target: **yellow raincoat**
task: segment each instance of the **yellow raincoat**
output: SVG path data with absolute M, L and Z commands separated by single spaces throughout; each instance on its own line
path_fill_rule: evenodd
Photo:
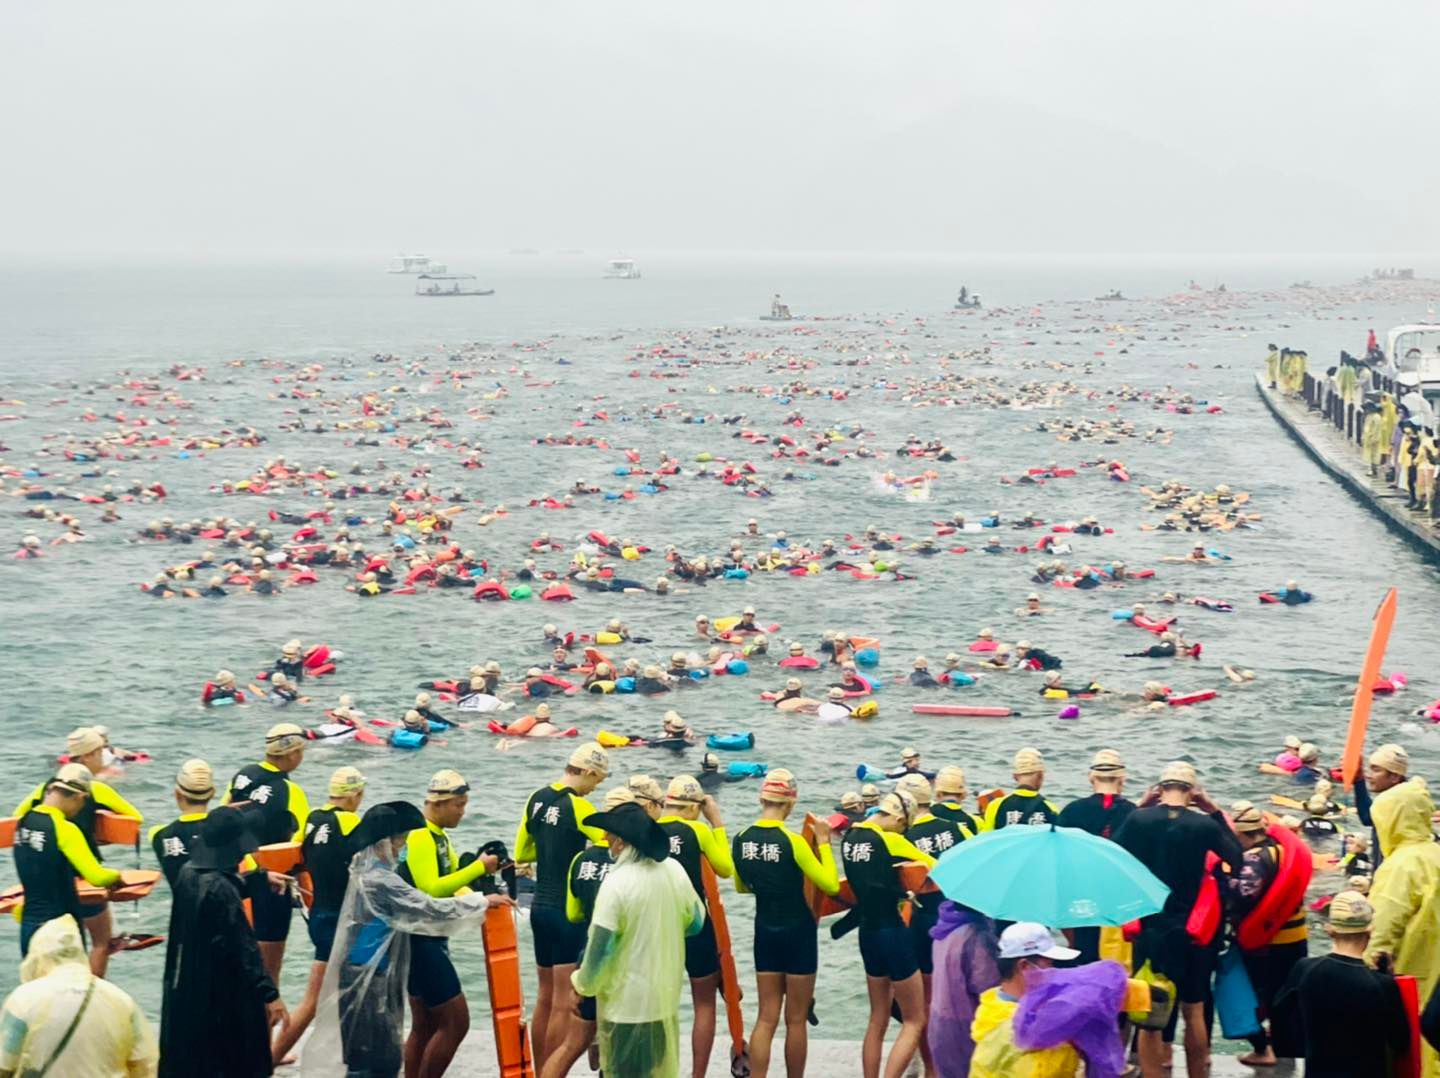
M 970 1073 L 971 1078 L 1073 1078 L 1079 1072 L 1080 1056 L 1069 1044 L 1053 1048 L 1025 1051 L 1014 1045 L 1013 1019 L 1018 1003 L 1000 998 L 998 987 L 982 992 L 970 1033 L 975 1044 Z
M 1372 960 L 1379 953 L 1390 954 L 1395 973 L 1416 977 L 1421 1002 L 1428 1000 L 1440 974 L 1440 845 L 1433 840 L 1431 818 L 1434 807 L 1428 792 L 1416 781 L 1406 781 L 1382 793 L 1373 801 L 1372 814 L 1384 859 L 1373 880 L 1369 897 L 1376 911 L 1366 958 Z M 1440 1056 L 1428 1044 L 1424 1045 L 1424 1078 L 1440 1078 Z

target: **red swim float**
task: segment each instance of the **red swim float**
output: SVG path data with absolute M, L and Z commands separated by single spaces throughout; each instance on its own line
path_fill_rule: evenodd
M 1214 875 L 1214 871 L 1219 862 L 1218 855 L 1207 851 L 1204 875 L 1196 901 L 1187 919 L 1186 930 L 1195 945 L 1204 947 L 1210 944 L 1219 928 L 1222 912 L 1218 883 Z
M 1174 695 L 1167 698 L 1166 702 L 1172 707 L 1177 707 L 1210 700 L 1219 696 L 1216 690 L 1207 689 L 1185 694 Z
M 1268 946 L 1275 935 L 1301 904 L 1313 873 L 1313 855 L 1301 839 L 1286 827 L 1277 824 L 1270 827 L 1266 833 L 1280 846 L 1280 857 L 1275 878 L 1256 906 L 1238 926 L 1237 938 L 1242 949 L 1253 951 Z

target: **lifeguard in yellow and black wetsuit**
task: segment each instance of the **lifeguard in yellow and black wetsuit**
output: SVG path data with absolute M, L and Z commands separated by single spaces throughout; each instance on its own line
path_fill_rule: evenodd
M 412 1023 L 405 1047 L 406 1071 L 412 1073 L 443 1074 L 469 1029 L 468 1005 L 449 954 L 449 938 L 417 935 L 411 936 L 411 957 L 407 989 L 410 999 Z M 410 831 L 398 875 L 417 889 L 436 898 L 449 898 L 467 891 L 469 884 L 498 867 L 498 858 L 492 854 L 478 855 L 463 868 L 446 831 L 462 821 L 468 804 L 469 786 L 458 772 L 445 768 L 431 776 L 423 809 L 426 827 Z
M 584 823 L 596 810 L 586 798 L 609 773 L 609 757 L 601 745 L 580 745 L 571 755 L 561 779 L 534 792 L 528 798 L 514 845 L 514 860 L 535 863 L 535 891 L 530 912 L 538 979 L 537 999 L 530 1026 L 537 1074 L 543 1067 L 544 1059 L 561 1044 L 566 1017 L 573 1009 L 573 990 L 570 979 L 586 935 L 568 920 L 565 913 L 567 874 L 572 861 L 589 841 L 603 840 L 604 835 Z
M 1058 817 L 1058 809 L 1040 794 L 1045 774 L 1043 757 L 1038 750 L 1029 747 L 1020 749 L 1014 756 L 1012 770 L 1017 786 L 1013 792 L 990 801 L 986 808 L 984 824 L 986 829 L 995 830 L 1012 825 L 1037 825 L 1054 823 Z
M 265 738 L 265 760 L 242 768 L 233 777 L 224 800 L 228 805 L 249 802 L 256 806 L 262 818 L 259 838 L 262 845 L 301 841 L 310 806 L 303 789 L 289 777 L 303 761 L 306 738 L 302 728 L 292 723 L 281 723 L 270 727 Z M 277 894 L 267 888 L 255 888 L 251 895 L 253 927 L 267 972 L 278 987 L 285 948 L 291 921 L 292 903 L 289 892 Z
M 867 978 L 871 1007 L 862 1049 L 862 1063 L 867 1073 L 879 1073 L 885 1034 L 891 1021 L 891 998 L 900 1008 L 902 1024 L 891 1051 L 889 1073 L 902 1073 L 918 1049 L 927 1017 L 923 983 L 909 930 L 901 917 L 900 906 L 907 894 L 896 870 L 900 862 L 915 861 L 932 868 L 936 860 L 905 838 L 903 834 L 917 814 L 915 804 L 908 794 L 893 792 L 880 797 L 876 811 L 864 821 L 849 828 L 842 839 L 842 861 L 857 904 L 848 917 L 858 918 L 860 951 Z
M 174 796 L 181 814 L 172 822 L 152 828 L 149 835 L 152 849 L 169 885 L 173 889 L 180 872 L 194 852 L 200 831 L 208 815 L 208 805 L 215 795 L 212 769 L 206 761 L 192 758 L 183 764 L 176 778 Z
M 81 907 L 74 882 L 77 874 L 94 886 L 109 888 L 121 882 L 120 873 L 102 866 L 94 855 L 80 828 L 73 821 L 83 812 L 90 799 L 93 782 L 90 771 L 80 763 L 63 764 L 56 776 L 43 785 L 38 801 L 21 814 L 15 833 L 14 851 L 17 873 L 25 891 L 20 934 L 21 955 L 26 956 L 32 936 L 45 922 L 68 913 L 80 921 Z
M 967 792 L 966 775 L 961 767 L 950 765 L 941 768 L 934 781 L 935 800 L 931 806 L 931 812 L 938 818 L 954 821 L 971 837 L 986 829 L 983 819 L 972 814 L 963 807 Z
M 830 827 L 821 819 L 814 824 L 815 853 L 800 835 L 784 826 L 798 795 L 795 777 L 786 769 L 769 770 L 759 794 L 763 812 L 756 822 L 736 835 L 731 844 L 737 891 L 756 895 L 753 953 L 759 1001 L 758 1015 L 748 1041 L 752 1069 L 764 1074 L 769 1063 L 774 1034 L 784 1013 L 786 1070 L 790 1073 L 803 1073 L 807 1047 L 807 1018 L 813 998 L 818 959 L 816 920 L 804 894 L 807 879 L 828 896 L 839 892 L 839 879 L 830 842 Z
M 141 813 L 109 785 L 96 777 L 104 771 L 105 735 L 93 728 L 81 726 L 67 736 L 68 763 L 82 765 L 91 776 L 88 795 L 72 820 L 81 832 L 92 856 L 97 861 L 102 861 L 96 829 L 98 810 L 104 810 L 140 821 Z M 103 902 L 81 904 L 76 915 L 91 940 L 90 964 L 95 975 L 103 977 L 108 966 L 113 924 L 108 903 Z M 41 784 L 16 809 L 13 816 L 22 817 L 42 801 L 48 784 Z
M 716 800 L 705 793 L 698 780 L 691 776 L 681 775 L 672 779 L 666 791 L 664 813 L 657 821 L 669 836 L 671 857 L 680 862 L 697 894 L 704 900 L 706 895 L 701 866 L 702 858 L 709 863 L 717 876 L 729 878 L 734 872 L 729 844 Z M 708 916 L 699 933 L 686 937 L 686 972 L 691 984 L 694 1015 L 692 1027 L 692 1072 L 699 1075 L 707 1072 L 716 1026 L 716 995 L 720 978 L 719 958 L 712 919 Z M 666 731 L 673 732 L 672 713 L 666 713 Z

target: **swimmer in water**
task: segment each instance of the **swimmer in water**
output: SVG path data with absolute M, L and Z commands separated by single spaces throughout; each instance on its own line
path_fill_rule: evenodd
M 925 688 L 939 687 L 939 683 L 930 672 L 927 658 L 920 656 L 913 661 L 913 668 L 908 680 L 910 685 Z
M 1014 610 L 1015 615 L 1021 617 L 1027 617 L 1040 616 L 1054 612 L 1053 608 L 1042 607 L 1040 596 L 1036 593 L 1030 593 L 1027 597 L 1025 605 Z

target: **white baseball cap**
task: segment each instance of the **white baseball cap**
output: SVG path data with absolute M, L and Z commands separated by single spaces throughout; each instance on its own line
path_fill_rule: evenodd
M 1038 957 L 1060 961 L 1074 959 L 1081 954 L 1078 950 L 1062 946 L 1055 942 L 1050 929 L 1040 924 L 1031 922 L 1020 922 L 1011 925 L 1001 934 L 999 942 L 1000 958 L 1011 959 Z

